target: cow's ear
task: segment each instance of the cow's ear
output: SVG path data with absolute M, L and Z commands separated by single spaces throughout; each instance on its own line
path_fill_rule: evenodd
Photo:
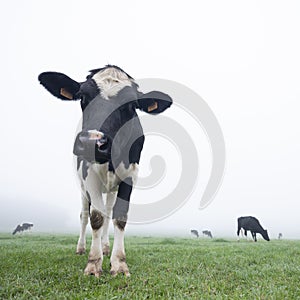
M 77 94 L 80 88 L 80 84 L 76 81 L 72 79 L 64 74 L 56 72 L 44 72 L 39 75 L 38 79 L 43 86 L 53 95 L 58 98 L 64 100 L 77 100 L 79 99 Z
M 152 114 L 158 114 L 162 112 L 171 106 L 173 102 L 171 97 L 168 95 L 164 93 L 157 91 L 151 91 L 151 92 L 144 94 L 140 92 L 139 91 L 138 98 L 138 108 L 143 111 Z

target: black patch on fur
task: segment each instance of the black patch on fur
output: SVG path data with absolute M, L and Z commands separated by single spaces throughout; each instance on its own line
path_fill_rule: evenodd
M 84 180 L 85 180 L 88 174 L 88 170 L 89 166 L 88 168 L 88 163 L 87 161 L 83 159 L 82 172 L 82 176 Z
M 129 153 L 129 164 L 135 163 L 139 163 L 142 149 L 143 149 L 144 141 L 145 141 L 145 137 L 146 136 L 142 135 L 133 143 Z M 129 166 L 124 165 L 128 168 Z
M 99 211 L 95 210 L 94 209 L 91 213 L 90 218 L 91 226 L 93 230 L 97 230 L 102 227 L 104 220 L 103 216 L 102 215 Z
M 115 169 L 111 160 L 110 159 L 108 167 L 108 171 L 110 171 L 114 173 L 115 171 Z
M 82 83 L 80 86 L 79 93 L 78 91 L 77 95 L 81 100 L 81 106 L 83 112 L 84 110 L 88 105 L 100 92 L 100 90 L 97 85 L 93 79 L 88 79 L 87 81 Z
M 126 221 L 118 220 L 116 222 L 117 227 L 121 230 L 123 231 L 126 225 Z
M 86 191 L 86 195 L 88 202 L 89 206 L 88 211 L 89 211 L 89 215 L 90 217 L 90 213 L 91 201 L 91 197 L 88 191 Z
M 77 171 L 79 170 L 81 162 L 82 162 L 82 176 L 84 180 L 85 180 L 88 174 L 88 162 L 81 156 L 77 156 Z
M 129 177 L 122 181 L 119 185 L 119 187 L 116 202 L 113 209 L 113 219 L 115 219 L 119 221 L 126 221 L 129 207 L 130 198 L 132 190 L 132 186 L 133 182 L 131 177 Z
M 86 196 L 89 204 L 91 204 L 91 197 L 88 191 L 86 191 Z
M 77 157 L 77 172 L 79 170 L 81 161 L 82 161 L 78 155 Z

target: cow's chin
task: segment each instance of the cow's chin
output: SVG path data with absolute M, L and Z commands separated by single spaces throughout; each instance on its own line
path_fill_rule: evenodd
M 94 162 L 102 163 L 110 160 L 111 159 L 111 155 L 107 145 L 103 145 L 102 147 L 99 147 L 96 145 L 95 153 Z M 91 162 L 93 162 L 92 160 Z
M 96 155 L 94 157 L 83 155 L 76 155 L 80 158 L 83 159 L 88 162 L 91 163 L 97 163 L 102 164 L 110 161 L 110 155 L 106 154 L 101 154 L 103 153 Z
M 81 144 L 74 145 L 74 155 L 81 157 L 87 161 L 91 163 L 98 162 L 98 163 L 102 163 L 110 160 L 111 158 L 110 150 L 108 146 L 104 145 L 103 144 L 100 148 L 95 142 L 88 145 L 84 145 L 85 147 Z

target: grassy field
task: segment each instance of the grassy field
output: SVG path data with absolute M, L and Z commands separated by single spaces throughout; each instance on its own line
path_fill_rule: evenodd
M 103 265 L 104 274 L 98 279 L 91 276 L 84 276 L 83 272 L 87 259 L 87 254 L 83 256 L 74 255 L 77 237 L 73 235 L 39 235 L 29 234 L 22 236 L 13 236 L 6 234 L 0 234 L 0 299 L 294 299 L 300 299 L 300 241 L 275 241 L 267 242 L 260 240 L 256 243 L 244 241 L 239 242 L 231 240 L 215 239 L 194 239 L 143 237 L 126 237 L 126 244 L 127 260 L 131 274 L 130 278 L 120 275 L 113 279 L 109 273 L 109 259 L 105 257 Z

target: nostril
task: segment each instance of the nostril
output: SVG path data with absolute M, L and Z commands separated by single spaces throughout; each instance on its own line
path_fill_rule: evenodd
M 102 144 L 106 144 L 108 142 L 108 138 L 105 136 L 103 136 L 100 140 L 100 141 Z
M 107 147 L 108 139 L 106 136 L 102 136 L 102 138 L 97 140 L 97 142 L 96 142 L 99 148 L 101 147 L 102 151 L 105 147 L 106 145 Z

